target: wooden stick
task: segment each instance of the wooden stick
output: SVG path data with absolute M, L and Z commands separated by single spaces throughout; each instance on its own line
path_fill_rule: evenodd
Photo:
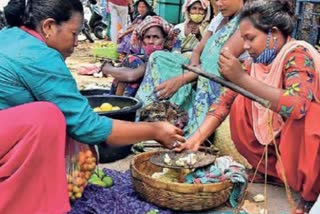
M 256 102 L 257 102 L 267 108 L 270 108 L 271 105 L 269 101 L 261 98 L 242 88 L 235 84 L 220 77 L 216 75 L 205 72 L 202 70 L 196 67 L 192 67 L 188 65 L 182 65 L 182 68 L 193 72 L 204 77 L 216 82 L 226 87 L 231 89 L 236 92 Z

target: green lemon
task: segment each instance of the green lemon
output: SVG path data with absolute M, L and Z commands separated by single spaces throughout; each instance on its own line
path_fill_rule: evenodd
M 97 180 L 100 179 L 96 173 L 93 173 L 89 179 L 88 182 L 91 183 L 91 181 Z
M 96 107 L 92 110 L 95 112 L 98 112 L 103 111 L 99 108 L 101 107 Z
M 113 185 L 113 181 L 111 177 L 109 176 L 105 176 L 107 177 L 104 177 L 102 181 L 105 183 L 106 187 L 111 187 Z
M 113 106 L 112 108 L 113 112 L 115 110 L 119 110 L 122 109 L 118 106 Z
M 99 179 L 95 179 L 97 180 L 93 180 L 89 181 L 89 183 L 100 186 L 105 187 L 107 187 L 105 183 Z

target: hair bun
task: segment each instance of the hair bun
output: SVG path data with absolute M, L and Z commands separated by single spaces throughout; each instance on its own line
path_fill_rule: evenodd
M 24 24 L 23 22 L 23 18 L 25 11 L 25 0 L 10 0 L 6 6 L 4 8 L 4 12 L 6 20 L 8 25 L 12 27 L 13 26 L 20 26 Z
M 283 11 L 288 13 L 291 17 L 292 16 L 294 15 L 294 11 L 293 4 L 291 0 L 278 0 L 278 2 L 282 5 L 282 9 Z

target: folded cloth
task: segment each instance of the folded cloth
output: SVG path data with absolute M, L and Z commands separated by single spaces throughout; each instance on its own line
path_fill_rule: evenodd
M 101 67 L 95 64 L 85 64 L 87 65 L 83 65 L 78 69 L 77 73 L 81 75 L 93 75 L 95 73 L 99 72 L 100 68 Z
M 131 177 L 129 170 L 124 173 L 113 170 L 107 169 L 103 169 L 106 175 L 111 176 L 114 182 L 113 186 L 109 188 L 105 188 L 89 184 L 85 189 L 82 198 L 75 201 L 69 214 L 95 214 L 116 213 L 114 214 L 146 213 L 152 210 L 158 210 L 162 214 L 171 214 L 172 212 L 167 209 L 163 209 L 151 204 L 146 202 L 139 198 L 137 193 L 133 190 L 132 186 Z
M 200 184 L 209 183 L 214 183 L 221 182 L 228 179 L 233 183 L 233 188 L 229 200 L 231 206 L 236 207 L 238 203 L 245 191 L 247 187 L 247 176 L 245 171 L 245 167 L 241 164 L 233 161 L 232 157 L 228 156 L 224 156 L 217 158 L 214 164 L 207 166 L 203 168 L 199 168 L 185 176 L 186 183 L 202 183 Z

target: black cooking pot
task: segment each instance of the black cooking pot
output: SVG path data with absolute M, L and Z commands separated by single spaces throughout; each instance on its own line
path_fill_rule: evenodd
M 130 121 L 135 121 L 136 114 L 137 110 L 141 108 L 142 106 L 142 102 L 135 98 L 131 97 L 122 96 L 110 95 L 96 95 L 94 96 L 86 96 L 88 100 L 90 105 L 94 108 L 99 106 L 104 103 L 109 103 L 113 106 L 118 106 L 122 109 L 119 110 L 103 112 L 99 112 L 98 114 L 100 115 L 109 117 L 115 119 Z
M 110 91 L 105 89 L 91 89 L 89 90 L 81 90 L 80 92 L 83 96 L 87 96 L 102 95 L 109 95 Z
M 141 108 L 142 102 L 135 98 L 122 96 L 108 95 L 96 95 L 94 96 L 85 96 L 88 100 L 90 105 L 94 108 L 99 106 L 103 103 L 109 103 L 113 106 L 118 106 L 122 109 L 118 110 L 105 112 L 99 112 L 98 114 L 102 116 L 106 116 L 110 118 L 129 121 L 135 121 L 136 114 L 137 110 Z M 98 144 L 99 160 L 100 163 L 106 163 L 113 162 L 117 160 L 125 158 L 127 156 L 131 153 L 131 145 L 127 146 L 115 147 L 110 146 L 104 143 Z

